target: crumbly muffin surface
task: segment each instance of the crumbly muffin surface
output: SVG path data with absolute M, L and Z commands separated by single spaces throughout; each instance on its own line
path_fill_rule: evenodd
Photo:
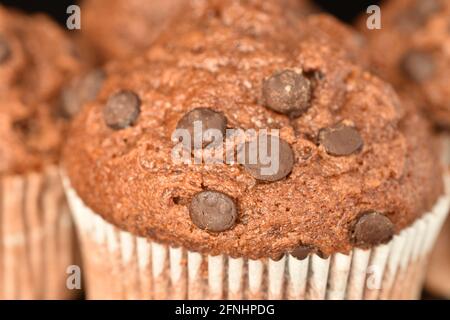
M 433 138 L 429 135 L 426 123 L 413 112 L 407 112 L 390 86 L 351 62 L 346 48 L 340 46 L 318 27 L 317 17 L 302 19 L 284 10 L 279 1 L 197 1 L 187 18 L 181 19 L 139 58 L 111 66 L 98 98 L 86 106 L 74 122 L 64 154 L 64 165 L 73 187 L 87 205 L 110 222 L 127 231 L 160 242 L 201 252 L 254 258 L 271 257 L 275 259 L 288 251 L 303 257 L 306 251 L 327 255 L 337 252 L 347 252 L 355 246 L 366 248 L 386 241 L 430 209 L 442 191 L 441 170 Z M 184 164 L 173 161 L 172 153 L 176 142 L 171 136 L 177 128 L 189 128 L 196 118 L 206 126 L 222 132 L 228 129 L 280 130 L 280 171 L 268 178 L 255 173 L 255 166 L 240 163 Z

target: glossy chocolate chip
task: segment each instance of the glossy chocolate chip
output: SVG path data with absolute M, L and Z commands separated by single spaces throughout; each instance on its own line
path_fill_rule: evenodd
M 418 83 L 422 83 L 430 78 L 434 75 L 436 68 L 435 62 L 431 54 L 424 52 L 416 50 L 411 50 L 405 54 L 401 60 L 401 68 L 404 74 L 410 79 Z
M 244 149 L 240 152 L 245 152 L 243 165 L 246 171 L 256 179 L 260 181 L 272 182 L 280 180 L 290 174 L 293 168 L 295 160 L 294 154 L 290 145 L 282 139 L 276 136 L 266 135 L 268 136 L 262 136 L 255 140 L 245 143 Z M 263 138 L 267 145 L 260 144 Z
M 350 155 L 360 150 L 363 145 L 363 141 L 358 131 L 352 127 L 341 124 L 334 127 L 321 130 L 319 134 L 319 141 L 321 145 L 323 145 L 327 153 L 334 156 L 345 156 Z
M 206 130 L 218 130 L 224 138 L 227 124 L 227 118 L 221 113 L 213 110 L 209 108 L 195 108 L 187 113 L 179 120 L 177 125 L 177 129 L 183 129 L 188 131 L 191 137 L 192 145 L 194 145 L 194 141 L 202 141 L 202 148 L 208 145 L 215 140 L 214 139 L 213 136 L 208 136 Z M 201 126 L 201 130 L 194 130 L 194 126 Z
M 367 247 L 376 245 L 386 243 L 391 240 L 394 234 L 394 226 L 392 222 L 386 216 L 379 213 L 372 211 L 368 211 L 370 212 L 363 213 L 356 222 L 352 231 L 352 239 L 356 246 Z
M 196 194 L 193 198 L 189 207 L 190 216 L 192 221 L 198 228 L 213 232 L 222 232 L 230 229 L 235 225 L 237 217 L 237 211 L 235 202 L 227 195 L 223 193 L 215 191 L 203 191 Z
M 111 128 L 115 130 L 118 130 L 126 128 L 134 124 L 138 117 L 140 113 L 140 108 L 141 102 L 137 94 L 131 91 L 127 90 L 123 90 L 110 96 L 103 110 L 103 114 L 105 123 Z
M 264 81 L 263 86 L 263 99 L 266 106 L 273 110 L 293 117 L 297 117 L 307 110 L 310 106 L 311 92 L 311 84 L 310 80 L 300 73 L 290 70 L 286 70 L 273 75 Z
M 69 118 L 71 118 L 78 113 L 84 104 L 95 99 L 103 83 L 106 76 L 103 70 L 97 69 L 90 72 L 82 78 L 76 80 L 69 86 L 62 91 L 61 104 L 63 115 Z
M 290 253 L 292 256 L 300 260 L 304 260 L 305 259 L 312 253 L 314 253 L 314 248 L 310 246 L 306 245 L 300 245 L 297 247 L 292 251 Z
M 5 38 L 3 38 L 0 34 L 0 64 L 1 64 L 7 61 L 11 54 L 11 50 L 9 45 Z

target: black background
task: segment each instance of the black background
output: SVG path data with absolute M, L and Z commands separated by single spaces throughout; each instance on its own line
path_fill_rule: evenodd
M 346 319 L 381 319 L 397 317 L 409 319 L 413 317 L 426 318 L 436 314 L 447 314 L 449 305 L 448 301 L 249 301 L 157 301 L 151 301 L 11 301 L 0 302 L 1 314 L 11 314 L 18 318 L 26 318 L 44 314 L 46 319 L 64 319 L 69 314 L 71 318 L 78 319 L 92 318 L 98 315 L 102 319 L 132 319 L 136 318 L 150 319 L 179 320 L 190 319 L 231 319 L 235 320 L 246 319 L 271 319 L 275 320 L 284 319 L 298 319 L 321 318 L 334 319 L 341 316 Z M 183 304 L 189 306 L 207 306 L 216 308 L 220 304 L 251 304 L 274 305 L 276 311 L 274 315 L 228 315 L 210 314 L 205 318 L 201 316 L 184 316 L 175 315 L 175 308 Z
M 66 10 L 69 5 L 78 3 L 77 1 L 71 0 L 0 0 L 0 3 L 13 7 L 19 8 L 29 12 L 46 12 L 51 15 L 62 24 L 64 24 L 67 18 Z M 363 12 L 369 5 L 381 3 L 379 0 L 315 0 L 314 2 L 318 4 L 321 8 L 337 16 L 345 21 L 350 22 L 358 15 Z M 162 2 L 166 0 L 158 0 Z

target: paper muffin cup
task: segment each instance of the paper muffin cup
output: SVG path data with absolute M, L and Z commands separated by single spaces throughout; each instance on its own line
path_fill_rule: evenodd
M 429 253 L 449 209 L 450 201 L 446 195 L 439 198 L 432 210 L 393 238 L 389 243 L 366 250 L 356 248 L 348 255 L 338 253 L 324 259 L 314 254 L 301 261 L 288 254 L 277 261 L 266 259 L 255 260 L 240 258 L 232 258 L 225 255 L 212 256 L 160 244 L 119 229 L 106 221 L 86 206 L 65 178 L 65 189 L 74 217 L 81 242 L 84 265 L 83 273 L 87 279 L 87 299 L 315 299 L 415 299 L 419 297 L 424 277 Z
M 71 218 L 64 194 L 58 170 L 56 167 L 50 167 L 42 172 L 23 175 L 13 175 L 0 177 L 0 299 L 60 299 L 72 297 L 72 292 L 66 288 L 67 268 L 74 263 L 74 230 Z

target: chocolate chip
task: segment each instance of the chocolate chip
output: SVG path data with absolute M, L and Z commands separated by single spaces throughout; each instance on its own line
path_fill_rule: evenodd
M 416 0 L 416 3 L 411 6 L 406 10 L 400 12 L 398 16 L 395 20 L 399 28 L 405 33 L 409 32 L 413 32 L 425 25 L 427 21 L 431 15 L 438 12 L 442 8 L 441 3 L 437 0 Z
M 363 141 L 359 133 L 355 128 L 341 124 L 331 128 L 322 129 L 319 134 L 319 141 L 324 147 L 327 153 L 334 156 L 346 156 L 361 150 L 363 145 Z
M 290 70 L 286 70 L 275 74 L 263 81 L 263 99 L 266 106 L 271 109 L 280 113 L 286 114 L 292 117 L 296 117 L 303 113 L 310 107 L 311 91 L 311 82 L 303 74 Z
M 192 146 L 195 140 L 198 141 L 202 141 L 202 148 L 214 141 L 214 138 L 203 135 L 208 130 L 218 130 L 224 138 L 227 124 L 227 118 L 221 113 L 213 110 L 209 108 L 195 108 L 184 115 L 179 121 L 177 125 L 177 129 L 181 129 L 188 130 L 192 140 Z M 201 130 L 194 130 L 194 126 L 197 121 L 199 126 L 201 123 Z
M 74 81 L 66 88 L 62 91 L 61 102 L 62 111 L 64 116 L 71 118 L 79 112 L 82 106 L 86 103 L 95 99 L 101 87 L 106 76 L 105 72 L 101 69 L 97 69 L 92 71 L 80 79 L 77 79 Z
M 419 16 L 423 19 L 427 18 L 431 15 L 441 10 L 442 6 L 439 0 L 425 0 L 427 1 L 421 0 L 416 0 L 415 9 L 418 15 Z
M 429 79 L 434 75 L 436 67 L 433 57 L 429 54 L 425 52 L 416 50 L 413 50 L 406 53 L 401 60 L 400 65 L 401 69 L 407 77 L 416 82 L 421 83 Z
M 213 232 L 221 232 L 232 228 L 235 224 L 237 217 L 237 212 L 235 203 L 229 196 L 223 193 L 215 191 L 203 191 L 196 194 L 193 198 L 189 207 L 190 216 L 193 223 L 201 229 Z
M 299 260 L 303 260 L 307 258 L 311 253 L 314 253 L 314 248 L 310 246 L 306 245 L 299 245 L 299 246 L 295 248 L 292 252 L 290 252 L 291 255 Z
M 386 243 L 391 240 L 394 234 L 394 227 L 393 223 L 389 219 L 389 218 L 379 213 L 373 211 L 369 211 L 362 214 L 356 222 L 352 231 L 352 239 L 356 246 L 365 247 Z
M 0 35 L 0 64 L 6 62 L 10 56 L 11 54 L 11 50 L 9 45 L 7 41 Z
M 105 123 L 111 128 L 115 130 L 123 129 L 128 127 L 134 124 L 138 117 L 140 113 L 140 108 L 141 102 L 138 96 L 133 92 L 128 90 L 124 90 L 110 96 L 103 110 L 103 114 Z
M 245 143 L 244 149 L 240 152 L 245 152 L 243 165 L 246 171 L 256 179 L 261 181 L 272 182 L 280 180 L 284 178 L 292 171 L 295 161 L 294 154 L 290 145 L 282 139 L 278 137 L 270 135 L 264 135 L 255 140 Z M 260 144 L 261 140 L 266 142 L 266 146 Z

